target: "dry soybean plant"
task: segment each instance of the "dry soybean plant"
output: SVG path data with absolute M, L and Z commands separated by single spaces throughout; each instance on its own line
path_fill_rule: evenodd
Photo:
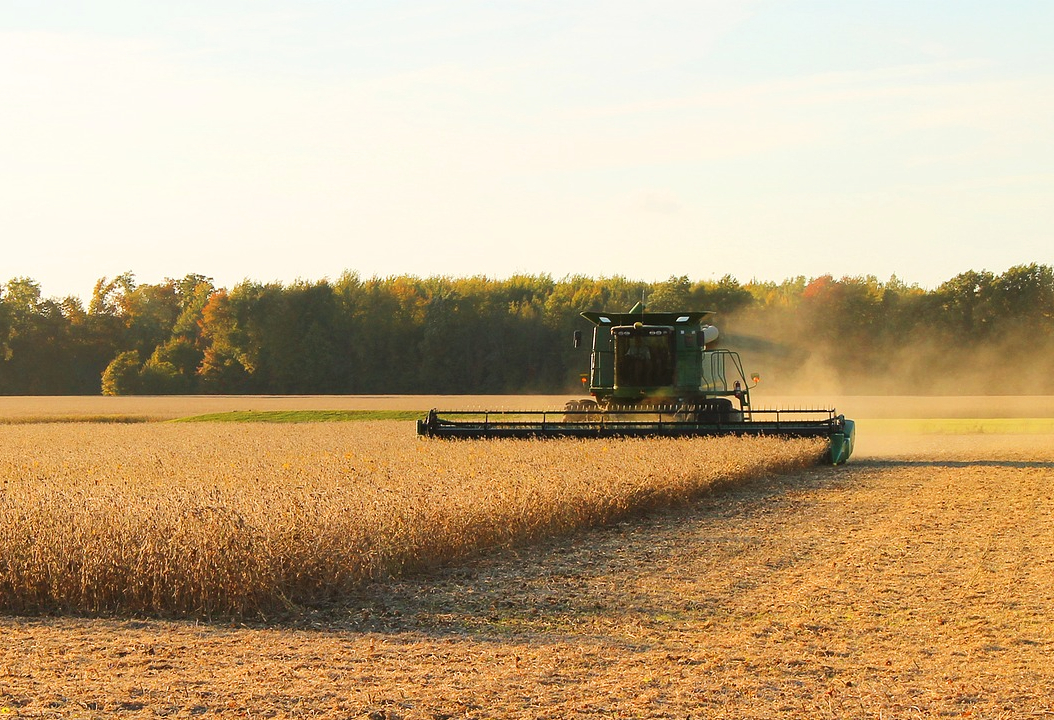
M 719 485 L 815 464 L 822 450 L 815 441 L 760 438 L 452 442 L 419 440 L 405 422 L 284 424 L 0 425 L 0 609 L 10 612 L 150 613 L 199 616 L 268 613 L 294 605 L 327 602 L 374 579 L 447 563 L 486 548 L 513 544 L 608 523 L 644 510 L 682 502 Z

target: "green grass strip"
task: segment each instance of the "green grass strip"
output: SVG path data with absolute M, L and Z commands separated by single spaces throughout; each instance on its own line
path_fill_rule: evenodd
M 302 423 L 395 420 L 404 421 L 424 418 L 425 412 L 421 411 L 375 410 L 301 410 L 279 411 L 250 411 L 232 411 L 199 415 L 175 419 L 170 422 L 255 422 L 278 423 Z

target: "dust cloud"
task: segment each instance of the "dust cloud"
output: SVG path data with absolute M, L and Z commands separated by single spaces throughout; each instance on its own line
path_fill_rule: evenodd
M 729 340 L 728 348 L 740 351 L 747 374 L 754 372 L 761 374 L 763 392 L 781 395 L 815 394 L 916 396 L 1045 395 L 1054 395 L 1054 347 L 1045 347 L 1045 336 L 1033 333 L 1027 328 L 1006 331 L 997 341 L 982 342 L 970 336 L 956 337 L 920 334 L 883 340 L 843 339 L 832 332 L 825 337 L 808 334 L 804 328 L 790 324 L 759 323 L 742 322 L 741 340 Z

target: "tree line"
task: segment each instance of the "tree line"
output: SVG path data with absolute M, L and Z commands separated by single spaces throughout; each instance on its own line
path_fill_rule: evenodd
M 588 370 L 588 352 L 571 348 L 572 331 L 592 328 L 578 313 L 585 310 L 626 310 L 643 298 L 651 310 L 715 310 L 724 345 L 742 352 L 748 371 L 760 371 L 771 390 L 787 392 L 1013 394 L 1054 392 L 1054 273 L 1049 265 L 1015 265 L 1003 273 L 967 271 L 928 291 L 893 278 L 883 283 L 874 277 L 797 277 L 778 282 L 694 281 L 685 276 L 651 284 L 626 278 L 515 276 L 505 279 L 396 276 L 365 278 L 349 271 L 335 280 L 286 284 L 245 281 L 228 290 L 197 273 L 155 284 L 138 284 L 131 272 L 98 281 L 86 308 L 80 298 L 46 299 L 33 279 L 15 277 L 0 288 L 0 394 L 176 394 L 199 393 L 337 394 L 576 392 L 580 375 Z

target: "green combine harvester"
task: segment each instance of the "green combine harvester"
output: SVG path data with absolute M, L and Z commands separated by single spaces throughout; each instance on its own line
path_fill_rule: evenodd
M 754 374 L 748 384 L 738 352 L 709 348 L 718 338 L 717 327 L 704 323 L 714 312 L 648 312 L 640 302 L 627 313 L 585 312 L 581 314 L 594 325 L 589 375 L 582 376 L 592 397 L 568 402 L 561 411 L 431 411 L 417 425 L 418 435 L 445 438 L 532 438 L 687 437 L 729 435 L 761 435 L 826 438 L 828 444 L 827 459 L 833 465 L 844 463 L 852 453 L 856 425 L 833 409 L 793 410 L 753 409 L 749 390 L 758 384 L 759 376 Z M 582 344 L 582 332 L 575 332 L 575 348 Z

